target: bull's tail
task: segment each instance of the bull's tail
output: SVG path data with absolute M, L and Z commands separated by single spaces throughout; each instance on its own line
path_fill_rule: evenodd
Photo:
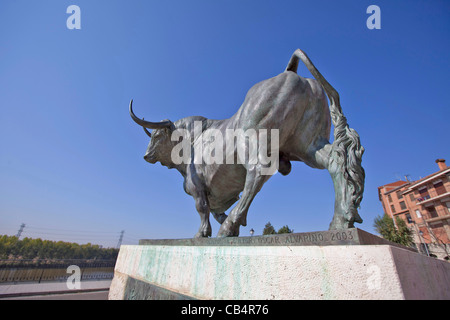
M 298 48 L 292 56 L 285 71 L 290 71 L 297 72 L 299 60 L 303 62 L 311 73 L 324 89 L 330 101 L 330 111 L 332 122 L 334 126 L 334 140 L 330 157 L 330 161 L 335 161 L 339 168 L 341 168 L 343 176 L 347 180 L 351 193 L 351 199 L 355 209 L 353 213 L 348 213 L 352 216 L 347 218 L 352 222 L 357 222 L 361 223 L 362 221 L 356 210 L 359 206 L 363 196 L 365 176 L 365 172 L 361 164 L 362 157 L 364 150 L 360 143 L 360 138 L 357 132 L 348 126 L 347 120 L 342 111 L 338 92 L 329 84 L 317 69 L 305 53 Z

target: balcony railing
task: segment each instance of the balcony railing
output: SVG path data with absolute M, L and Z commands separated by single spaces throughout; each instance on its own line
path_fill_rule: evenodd
M 450 219 L 450 215 L 445 215 L 447 216 L 430 217 L 424 220 L 429 223 L 430 222 L 434 222 L 442 220 L 446 220 Z
M 416 205 L 420 204 L 422 205 L 426 203 L 428 203 L 435 200 L 438 200 L 447 196 L 450 196 L 450 192 L 447 192 L 445 193 L 431 197 L 430 195 L 425 196 L 417 199 Z
M 430 195 L 428 195 L 418 198 L 417 199 L 418 202 L 422 202 L 431 198 Z

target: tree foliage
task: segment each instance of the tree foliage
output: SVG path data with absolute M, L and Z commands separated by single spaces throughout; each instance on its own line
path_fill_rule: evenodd
M 377 216 L 374 221 L 374 226 L 380 235 L 387 240 L 407 246 L 411 246 L 413 243 L 412 233 L 406 224 L 404 220 L 399 217 L 395 217 L 396 227 L 392 218 L 386 214 L 382 216 Z
M 294 231 L 291 229 L 289 229 L 288 225 L 286 225 L 279 229 L 278 232 L 275 229 L 269 221 L 265 226 L 263 230 L 263 235 L 280 234 L 291 233 Z
M 280 234 L 293 233 L 293 230 L 288 227 L 288 225 L 286 225 L 284 226 L 278 230 L 277 234 Z
M 0 259 L 93 259 L 112 260 L 117 258 L 118 253 L 118 249 L 112 248 L 103 248 L 98 245 L 94 245 L 90 243 L 79 245 L 81 244 L 59 241 L 43 240 L 39 238 L 35 239 L 29 238 L 25 238 L 21 240 L 14 236 L 1 235 L 0 238 Z
M 265 226 L 263 230 L 263 235 L 267 235 L 276 234 L 276 232 L 273 226 L 272 226 L 270 222 L 268 222 Z

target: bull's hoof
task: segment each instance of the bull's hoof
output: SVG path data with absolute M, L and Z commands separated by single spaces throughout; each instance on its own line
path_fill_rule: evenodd
M 227 218 L 222 224 L 217 235 L 217 237 L 235 237 L 239 236 L 239 229 L 240 225 L 236 223 L 234 223 L 230 222 Z
M 194 238 L 206 238 L 211 236 L 212 234 L 212 233 L 211 229 L 207 230 L 200 230 L 195 234 Z
M 343 229 L 354 228 L 354 221 L 350 221 L 346 219 L 343 217 L 336 218 L 336 216 L 335 216 L 330 224 L 329 229 L 330 230 L 339 230 Z
M 197 232 L 194 237 L 195 238 L 206 238 L 210 236 L 203 232 Z

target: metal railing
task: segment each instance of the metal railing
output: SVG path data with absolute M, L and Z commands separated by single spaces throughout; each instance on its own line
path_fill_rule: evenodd
M 79 266 L 81 273 L 81 281 L 86 280 L 91 280 L 112 279 L 114 274 L 115 260 L 84 260 L 73 259 L 69 260 L 0 260 L 0 283 L 30 282 L 57 281 L 65 281 L 73 274 L 66 269 L 72 265 Z

